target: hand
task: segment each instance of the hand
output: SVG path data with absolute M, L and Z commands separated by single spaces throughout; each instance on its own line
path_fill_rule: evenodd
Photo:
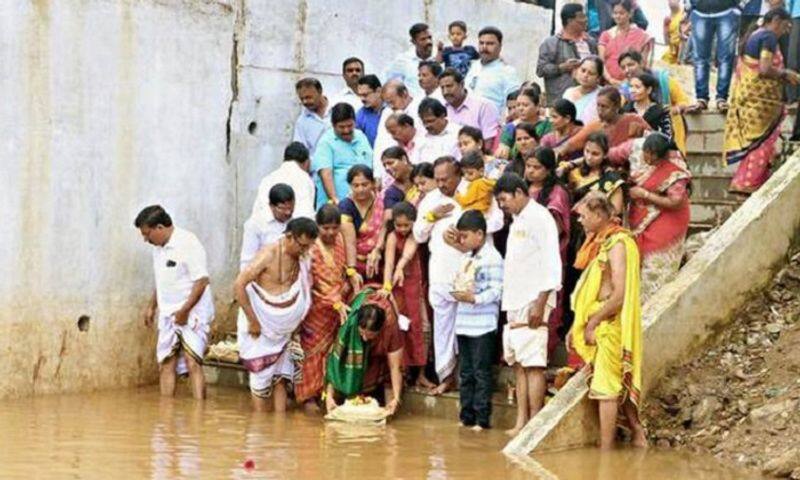
M 564 343 L 565 341 L 565 347 L 568 352 L 574 350 L 573 346 L 572 345 L 572 341 L 571 330 L 566 333 Z
M 791 85 L 796 86 L 800 83 L 800 74 L 797 72 L 787 70 L 786 73 L 786 81 L 788 81 Z
M 596 322 L 590 319 L 585 328 L 584 337 L 585 341 L 587 345 L 596 345 L 596 339 L 595 330 L 597 326 Z
M 331 395 L 328 395 L 325 401 L 327 413 L 330 413 L 337 408 L 338 405 L 336 403 L 334 399 Z
M 632 199 L 646 199 L 650 195 L 649 191 L 643 188 L 638 186 L 630 187 L 629 193 Z
M 189 311 L 182 308 L 176 311 L 174 315 L 175 319 L 174 321 L 176 325 L 182 326 L 188 324 Z
M 337 312 L 339 316 L 340 325 L 344 325 L 348 317 L 350 311 L 350 307 L 348 305 L 342 304 L 340 305 L 342 305 L 340 309 Z
M 254 338 L 258 338 L 261 334 L 261 327 L 260 322 L 248 319 L 248 334 Z
M 374 277 L 378 273 L 378 269 L 381 257 L 381 253 L 379 249 L 375 248 L 369 253 L 366 264 L 366 273 L 368 278 Z
M 376 295 L 377 295 L 384 299 L 389 297 L 391 293 L 390 291 L 383 288 L 382 288 L 378 290 L 377 289 Z
M 458 292 L 451 292 L 452 297 L 460 302 L 469 303 L 475 304 L 475 295 L 471 292 L 466 292 L 460 291 L 462 292 L 456 291 Z
M 454 247 L 460 243 L 460 236 L 458 230 L 454 226 L 450 226 L 443 234 L 443 238 L 446 244 Z
M 444 49 L 444 45 L 443 41 L 439 40 L 437 43 L 437 51 L 441 51 L 440 52 Z
M 363 287 L 363 279 L 359 273 L 356 273 L 348 278 L 352 287 L 355 293 L 356 293 L 361 291 Z
M 629 138 L 638 138 L 643 136 L 645 130 L 643 125 L 635 123 L 631 123 L 629 126 L 628 133 Z
M 392 283 L 394 286 L 398 286 L 402 287 L 403 286 L 404 278 L 404 274 L 403 269 L 396 269 L 392 278 Z
M 534 305 L 529 311 L 528 324 L 528 328 L 535 329 L 541 327 L 544 323 L 544 304 L 540 308 L 538 305 Z
M 559 70 L 562 72 L 570 72 L 579 66 L 581 62 L 579 59 L 570 59 L 558 65 Z
M 149 304 L 148 306 L 143 314 L 144 325 L 149 328 L 153 326 L 156 313 L 156 308 Z
M 395 414 L 397 411 L 400 405 L 400 400 L 396 398 L 395 398 L 388 402 L 385 408 L 387 412 L 390 416 Z
M 435 219 L 438 220 L 449 216 L 455 207 L 453 204 L 441 204 L 436 207 L 431 211 Z

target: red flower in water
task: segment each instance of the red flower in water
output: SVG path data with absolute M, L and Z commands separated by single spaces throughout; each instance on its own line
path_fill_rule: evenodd
M 244 462 L 243 467 L 247 470 L 251 470 L 255 469 L 255 462 L 251 459 L 249 459 Z

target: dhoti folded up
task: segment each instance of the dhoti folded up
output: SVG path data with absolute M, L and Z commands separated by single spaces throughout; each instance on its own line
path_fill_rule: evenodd
M 178 354 L 178 361 L 176 365 L 176 372 L 181 375 L 189 372 L 184 358 L 187 354 L 199 364 L 202 364 L 211 323 L 214 316 L 214 307 L 210 289 L 208 289 L 190 312 L 187 323 L 183 325 L 176 325 L 174 312 L 167 314 L 160 312 L 157 320 L 158 330 L 158 337 L 156 351 L 158 363 L 162 363 L 174 355 Z

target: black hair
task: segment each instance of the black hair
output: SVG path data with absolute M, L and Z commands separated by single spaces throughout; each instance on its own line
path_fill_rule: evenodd
M 451 22 L 448 26 L 448 32 L 452 29 L 457 27 L 461 29 L 464 33 L 467 33 L 467 26 L 465 22 L 460 20 L 458 20 Z
M 340 122 L 348 120 L 355 120 L 355 112 L 353 108 L 350 104 L 343 102 L 334 105 L 331 110 L 331 123 L 334 125 Z
M 291 220 L 287 224 L 285 232 L 291 234 L 294 238 L 298 238 L 302 236 L 305 236 L 310 239 L 316 239 L 318 236 L 318 228 L 316 223 L 311 219 L 304 217 L 299 217 Z
M 433 162 L 433 169 L 434 169 L 442 165 L 448 164 L 453 166 L 456 170 L 457 173 L 461 174 L 461 167 L 458 161 L 454 157 L 449 155 L 445 155 L 438 158 Z
M 485 35 L 494 35 L 497 39 L 501 45 L 503 41 L 503 35 L 500 29 L 496 27 L 492 26 L 488 26 L 483 28 L 479 32 L 478 37 Z
M 536 131 L 535 124 L 528 122 L 520 122 L 515 128 L 515 137 L 516 135 L 516 130 L 521 130 L 527 133 L 538 142 L 540 137 Z
M 356 57 L 350 57 L 346 59 L 345 59 L 342 64 L 342 72 L 344 73 L 346 69 L 347 65 L 351 64 L 352 63 L 359 63 L 363 73 L 364 67 L 364 63 L 360 58 Z
M 360 77 L 357 82 L 358 85 L 365 85 L 370 87 L 373 91 L 377 90 L 381 87 L 381 83 L 379 79 L 376 75 L 372 74 L 368 74 Z
M 447 111 L 444 105 L 438 100 L 434 98 L 428 97 L 420 102 L 418 109 L 418 115 L 421 117 L 426 114 L 431 114 L 436 117 L 440 117 L 447 116 Z
M 356 164 L 349 169 L 347 173 L 346 180 L 348 184 L 352 183 L 355 178 L 359 176 L 363 176 L 371 182 L 374 182 L 374 176 L 372 168 L 368 166 L 361 164 Z
M 618 63 L 622 64 L 621 63 L 624 59 L 628 58 L 636 63 L 641 64 L 643 63 L 643 59 L 642 55 L 639 51 L 632 49 L 628 49 L 619 56 Z
M 585 143 L 592 143 L 598 145 L 603 152 L 603 159 L 600 166 L 601 171 L 606 169 L 605 168 L 609 165 L 608 154 L 610 148 L 608 136 L 602 131 L 594 132 L 588 135 Z M 585 176 L 590 173 L 591 169 L 585 160 L 581 163 L 580 170 L 581 175 Z
M 643 151 L 652 152 L 657 158 L 662 159 L 666 158 L 673 145 L 673 143 L 669 137 L 659 132 L 654 132 L 647 136 L 642 147 Z
M 440 80 L 445 77 L 452 77 L 455 82 L 459 84 L 463 84 L 464 78 L 462 74 L 459 71 L 452 67 L 449 67 L 444 69 L 444 70 L 438 77 Z
M 525 96 L 529 98 L 535 105 L 539 106 L 541 98 L 541 88 L 535 83 L 530 86 L 521 90 L 517 96 Z M 534 84 L 537 87 L 533 87 Z
M 577 120 L 577 110 L 574 104 L 570 101 L 562 98 L 555 101 L 552 106 L 553 111 L 554 111 L 563 117 L 570 117 L 571 123 L 575 124 L 582 125 L 581 121 Z
M 424 32 L 429 30 L 428 24 L 423 23 L 415 23 L 410 27 L 409 32 L 410 37 L 412 41 L 416 40 L 416 36 Z
M 524 178 L 524 171 L 525 167 L 524 163 L 523 152 L 517 148 L 516 155 L 511 159 L 509 164 L 506 166 L 505 171 L 515 173 Z M 516 126 L 514 132 L 515 142 L 516 144 L 516 132 L 520 130 L 525 132 L 537 142 L 540 140 L 540 135 L 536 132 L 536 128 L 534 124 L 529 122 L 521 122 Z
M 441 64 L 432 60 L 424 60 L 419 63 L 418 69 L 425 67 L 430 69 L 433 75 L 438 78 L 442 74 L 443 70 Z
M 497 195 L 501 193 L 508 193 L 514 195 L 518 190 L 527 196 L 528 190 L 525 180 L 519 175 L 513 172 L 507 172 L 502 174 L 495 184 L 493 191 L 494 195 Z
M 619 91 L 616 87 L 612 86 L 606 86 L 601 89 L 598 93 L 598 97 L 602 96 L 608 98 L 615 105 L 620 106 L 622 97 Z
M 134 220 L 134 227 L 139 228 L 145 227 L 154 228 L 158 225 L 161 225 L 165 227 L 172 227 L 172 219 L 162 206 L 158 205 L 151 205 L 141 210 Z
M 456 229 L 463 231 L 468 231 L 473 232 L 480 231 L 485 235 L 487 231 L 487 224 L 484 216 L 480 211 L 471 209 L 462 213 L 456 224 Z
M 776 18 L 783 20 L 791 20 L 791 15 L 786 9 L 781 7 L 777 7 L 770 10 L 764 15 L 763 20 L 763 24 L 765 25 L 772 22 Z
M 414 127 L 414 119 L 410 115 L 403 113 L 398 113 L 400 114 L 395 113 L 397 123 L 401 126 L 409 126 Z
M 375 333 L 379 332 L 385 323 L 386 315 L 384 309 L 374 304 L 364 304 L 359 310 L 357 314 L 358 322 L 359 327 L 368 331 Z
M 284 153 L 284 161 L 294 161 L 298 163 L 303 163 L 309 160 L 309 152 L 307 148 L 304 144 L 300 142 L 295 141 L 286 146 Z
M 653 102 L 658 103 L 657 96 L 659 92 L 659 83 L 657 79 L 651 73 L 647 72 L 642 72 L 634 77 L 642 83 L 645 88 L 651 88 L 651 93 L 650 91 L 649 97 Z
M 435 178 L 434 177 L 434 168 L 432 163 L 428 162 L 422 162 L 413 166 L 411 176 L 411 180 L 419 176 L 431 179 Z
M 576 17 L 579 13 L 583 12 L 583 6 L 579 4 L 573 3 L 568 3 L 563 6 L 561 10 L 560 15 L 562 26 L 566 26 L 569 22 L 571 20 Z
M 392 159 L 409 161 L 407 153 L 402 147 L 397 146 L 393 146 L 384 150 L 381 155 L 381 158 L 387 158 Z
M 517 99 L 520 92 L 518 89 L 513 91 L 506 96 L 506 101 L 513 101 Z
M 468 125 L 463 127 L 459 131 L 458 136 L 466 135 L 473 139 L 477 143 L 483 143 L 483 136 L 482 131 L 478 128 Z
M 318 92 L 322 92 L 322 85 L 317 78 L 307 77 L 301 79 L 296 82 L 295 87 L 296 92 L 302 88 L 315 88 Z
M 468 151 L 463 157 L 460 162 L 462 170 L 467 168 L 477 170 L 483 171 L 485 165 L 484 161 L 483 156 L 480 152 L 476 151 Z
M 337 206 L 332 204 L 326 204 L 320 207 L 316 213 L 316 222 L 318 226 L 329 224 L 341 224 L 341 212 Z
M 552 192 L 555 186 L 559 184 L 559 180 L 556 171 L 557 163 L 555 153 L 551 148 L 539 146 L 527 158 L 535 158 L 548 171 L 548 175 L 544 181 L 542 189 L 538 197 L 538 201 L 542 206 L 547 206 Z
M 611 2 L 612 8 L 619 5 L 620 6 L 626 10 L 627 12 L 632 13 L 634 9 L 633 4 L 630 0 L 614 0 Z
M 293 189 L 289 185 L 282 183 L 278 183 L 271 187 L 268 194 L 269 204 L 273 206 L 296 200 L 295 199 L 295 195 Z
M 597 81 L 601 82 L 603 81 L 604 69 L 604 62 L 602 58 L 596 55 L 590 55 L 590 56 L 583 58 L 580 63 L 579 66 L 586 62 L 593 62 L 596 68 L 599 80 Z M 621 56 L 619 61 L 623 60 Z
M 408 218 L 412 222 L 416 220 L 417 216 L 417 211 L 415 207 L 410 203 L 406 201 L 402 201 L 395 204 L 392 208 L 392 218 L 395 219 L 401 216 Z
M 404 83 L 398 80 L 394 81 L 387 81 L 386 87 L 394 88 L 395 92 L 398 96 L 405 96 L 408 92 L 408 90 Z

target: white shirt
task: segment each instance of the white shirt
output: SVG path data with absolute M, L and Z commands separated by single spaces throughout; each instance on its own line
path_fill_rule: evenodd
M 514 311 L 525 307 L 537 298 L 542 291 L 560 290 L 562 278 L 562 265 L 560 256 L 558 232 L 554 218 L 549 211 L 534 200 L 529 200 L 527 205 L 514 219 L 510 227 L 507 243 L 504 270 L 502 305 L 502 311 Z
M 313 220 L 315 216 L 314 204 L 315 198 L 315 188 L 314 183 L 309 174 L 294 160 L 285 161 L 275 170 L 264 177 L 260 183 L 251 216 L 260 215 L 266 212 L 272 212 L 269 208 L 269 191 L 276 184 L 283 183 L 291 187 L 295 196 L 295 202 L 294 217 L 306 217 Z
M 240 259 L 240 270 L 242 270 L 250 264 L 260 249 L 267 245 L 274 243 L 284 234 L 287 223 L 280 222 L 275 219 L 270 209 L 266 211 L 252 216 L 245 222 L 244 227 Z
M 419 105 L 424 97 L 420 95 L 412 98 L 411 102 L 403 110 L 393 110 L 390 106 L 383 109 L 373 149 L 373 170 L 376 178 L 384 177 L 384 171 L 381 159 L 383 153 L 388 147 L 397 146 L 397 143 L 392 137 L 386 128 L 386 121 L 389 116 L 395 113 L 404 113 L 412 118 L 417 131 L 424 130 L 421 119 L 419 118 L 418 111 Z
M 446 126 L 438 135 L 433 135 L 423 128 L 424 133 L 417 147 L 418 151 L 417 155 L 420 161 L 433 163 L 438 158 L 442 156 L 449 155 L 454 157 L 459 161 L 461 157 L 461 153 L 458 147 L 458 134 L 462 126 L 449 120 Z
M 415 239 L 418 243 L 428 242 L 430 252 L 429 273 L 429 284 L 445 284 L 452 285 L 461 262 L 463 253 L 445 244 L 443 234 L 451 226 L 456 224 L 462 212 L 460 205 L 451 197 L 444 196 L 437 188 L 425 195 L 418 208 L 418 215 L 413 227 L 413 232 Z M 493 198 L 492 204 L 486 216 L 487 228 L 487 243 L 493 243 L 491 234 L 503 228 L 503 214 Z M 442 204 L 450 204 L 454 207 L 449 216 L 440 219 L 432 223 L 425 218 L 430 211 Z M 460 193 L 464 193 L 469 185 L 463 178 L 456 190 Z
M 386 68 L 383 73 L 383 84 L 393 79 L 398 79 L 402 81 L 412 95 L 420 97 L 425 93 L 419 85 L 418 71 L 420 62 L 434 59 L 433 56 L 424 59 L 417 56 L 415 47 L 411 47 L 410 49 L 398 55 Z
M 196 281 L 209 276 L 207 269 L 206 253 L 201 243 L 193 233 L 175 226 L 166 246 L 153 246 L 152 254 L 155 277 L 157 302 L 160 316 L 166 316 L 171 315 L 181 308 L 187 300 Z M 200 299 L 193 309 L 202 309 L 213 314 L 213 301 L 210 286 L 207 286 Z
M 350 89 L 350 88 L 346 86 L 334 95 L 330 103 L 331 107 L 338 103 L 346 103 L 351 105 L 356 113 L 362 106 L 363 108 L 363 103 L 357 93 Z
M 468 89 L 487 100 L 495 104 L 498 111 L 502 111 L 505 105 L 508 94 L 518 89 L 522 83 L 514 67 L 505 63 L 502 59 L 498 58 L 484 65 L 480 60 L 473 60 L 471 64 L 470 69 L 465 78 L 465 84 Z

